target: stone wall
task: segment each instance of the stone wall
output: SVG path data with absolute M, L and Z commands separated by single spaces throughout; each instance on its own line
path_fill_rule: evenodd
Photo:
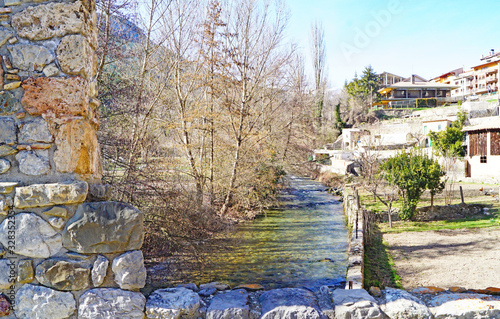
M 141 249 L 143 238 L 143 214 L 129 205 L 109 201 L 110 187 L 101 184 L 101 167 L 96 132 L 98 125 L 95 72 L 97 62 L 95 52 L 97 44 L 95 0 L 73 1 L 5 0 L 0 10 L 0 129 L 0 317 L 13 318 L 97 318 L 105 313 L 108 318 L 143 318 L 146 299 L 138 290 L 145 285 L 146 274 Z
M 364 218 L 363 210 L 360 204 L 359 198 L 355 190 L 355 186 L 345 185 L 343 196 L 344 204 L 344 210 L 348 224 L 352 231 L 351 237 L 349 241 L 348 256 L 348 268 L 346 278 L 346 289 L 363 289 L 363 269 L 364 247 Z

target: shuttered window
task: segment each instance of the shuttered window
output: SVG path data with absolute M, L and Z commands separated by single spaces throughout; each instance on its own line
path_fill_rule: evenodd
M 487 132 L 485 131 L 475 131 L 473 132 L 469 132 L 469 156 L 477 156 L 475 155 L 483 156 L 487 155 Z
M 490 132 L 490 147 L 491 155 L 500 155 L 500 131 L 493 131 L 495 132 Z

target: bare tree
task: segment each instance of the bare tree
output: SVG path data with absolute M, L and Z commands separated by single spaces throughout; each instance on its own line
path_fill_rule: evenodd
M 322 24 L 315 21 L 311 26 L 311 52 L 312 56 L 314 77 L 315 93 L 315 108 L 314 112 L 318 127 L 321 127 L 322 123 L 323 111 L 325 100 L 325 96 L 326 78 L 325 74 L 326 58 L 326 52 L 324 38 L 324 30 Z

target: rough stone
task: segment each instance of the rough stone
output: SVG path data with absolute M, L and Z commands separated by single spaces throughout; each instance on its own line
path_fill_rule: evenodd
M 121 290 L 122 289 L 104 288 L 95 288 L 86 292 L 79 298 L 78 319 L 112 318 L 143 319 L 145 315 L 143 311 L 146 301 L 145 297 L 141 293 Z M 107 314 L 104 318 L 102 314 Z
M 248 291 L 254 292 L 255 291 L 263 290 L 265 289 L 262 285 L 258 284 L 244 284 L 236 287 L 233 289 L 244 289 Z
M 12 118 L 6 117 L 0 117 L 0 144 L 7 144 L 11 145 L 17 143 L 17 131 L 15 122 Z
M 34 279 L 33 263 L 30 259 L 28 260 L 20 260 L 18 264 L 18 267 L 17 282 L 22 284 L 25 283 L 29 283 L 33 281 Z
M 7 215 L 9 210 L 11 209 L 13 205 L 13 201 L 11 197 L 6 197 L 2 195 L 0 195 L 0 215 Z
M 131 290 L 143 288 L 145 286 L 146 278 L 146 269 L 144 265 L 144 261 L 142 251 L 138 250 L 134 251 L 127 252 L 115 258 L 112 263 L 112 267 L 111 267 L 115 277 L 115 281 L 122 289 L 126 289 Z
M 371 295 L 377 297 L 381 297 L 382 295 L 382 293 L 379 287 L 377 287 L 371 286 L 373 287 L 370 287 L 369 291 Z
M 259 299 L 262 305 L 262 319 L 296 318 L 297 319 L 309 319 L 324 318 L 321 313 L 315 295 L 311 292 L 307 290 L 298 288 L 286 288 L 282 289 L 276 289 L 268 291 L 261 295 Z
M 87 81 L 80 77 L 63 78 L 61 77 L 40 77 L 36 78 L 29 78 L 23 81 L 22 86 L 25 91 L 21 101 L 22 105 L 29 114 L 34 116 L 45 115 L 50 117 L 71 116 L 86 116 L 89 112 Z
M 112 189 L 111 185 L 107 184 L 90 184 L 89 186 L 89 190 L 86 201 L 91 202 L 103 201 L 107 201 L 111 198 L 112 194 Z
M 104 281 L 109 263 L 109 261 L 106 257 L 102 255 L 98 255 L 95 261 L 94 262 L 93 267 L 91 273 L 92 282 L 95 287 L 97 287 L 101 286 Z
M 15 157 L 19 164 L 19 170 L 26 175 L 37 176 L 46 174 L 50 171 L 51 167 L 50 168 L 49 154 L 48 150 L 30 150 L 28 151 L 20 151 Z
M 17 187 L 15 191 L 15 197 L 14 204 L 16 208 L 23 208 L 40 207 L 60 205 L 68 205 L 80 203 L 84 201 L 87 195 L 88 189 L 87 183 L 82 181 L 76 181 L 69 183 L 38 184 L 22 187 Z
M 425 287 L 419 287 L 412 290 L 412 293 L 423 294 L 435 294 L 446 291 L 445 290 L 445 289 L 437 287 L 432 286 L 429 286 Z
M 430 309 L 435 318 L 456 318 L 465 319 L 488 318 L 500 318 L 500 298 L 498 297 L 480 294 L 475 294 L 462 293 L 458 294 L 442 294 L 435 297 L 429 302 Z
M 365 290 L 361 289 L 343 290 L 345 289 L 335 289 L 332 294 L 332 299 L 335 306 L 335 314 L 337 319 L 384 318 L 386 317 L 377 304 L 374 298 L 368 294 Z
M 4 45 L 9 39 L 10 38 L 14 35 L 13 31 L 6 28 L 0 27 L 0 47 Z
M 14 216 L 16 228 L 16 244 L 14 247 L 13 252 L 20 255 L 35 258 L 47 258 L 56 254 L 62 247 L 62 242 L 61 235 L 54 230 L 47 222 L 35 214 L 29 213 L 19 213 Z M 0 225 L 0 241 L 4 246 L 8 247 L 8 220 L 4 220 Z
M 64 227 L 65 223 L 65 221 L 63 218 L 57 217 L 52 217 L 48 219 L 49 224 L 55 228 L 60 230 Z
M 0 317 L 5 317 L 9 315 L 10 313 L 11 305 L 9 301 L 5 295 L 1 294 L 0 295 Z
M 6 159 L 0 159 L 0 174 L 3 174 L 9 171 L 11 167 L 11 162 Z
M 380 305 L 385 314 L 394 319 L 430 319 L 434 317 L 428 307 L 421 301 L 407 292 L 406 291 L 392 288 L 387 288 L 384 290 L 385 302 Z
M 50 143 L 53 141 L 53 137 L 49 130 L 47 123 L 43 118 L 38 117 L 30 121 L 24 123 L 20 128 L 18 138 L 20 143 L 35 143 L 39 142 L 44 143 Z
M 12 58 L 12 63 L 14 67 L 26 71 L 30 70 L 36 66 L 43 67 L 48 64 L 52 62 L 55 58 L 53 54 L 46 48 L 42 46 L 27 44 L 18 44 L 14 45 L 8 46 L 8 50 L 10 51 Z
M 69 250 L 81 253 L 112 253 L 140 249 L 143 242 L 143 213 L 131 206 L 123 203 L 113 202 L 98 202 L 94 203 L 85 203 L 79 206 L 75 214 L 67 223 L 66 227 L 63 232 L 63 239 L 64 247 Z
M 184 284 L 181 284 L 177 285 L 177 288 L 185 288 L 193 291 L 197 291 L 198 289 L 197 285 L 194 283 L 188 283 Z
M 60 71 L 58 67 L 53 63 L 48 65 L 43 69 L 43 72 L 46 77 L 51 77 L 59 75 Z
M 217 289 L 213 287 L 210 288 L 200 289 L 200 291 L 198 291 L 198 294 L 203 297 L 208 297 L 215 294 L 217 291 Z
M 448 290 L 453 293 L 462 293 L 467 291 L 467 289 L 463 287 L 455 286 L 454 287 L 450 287 Z
M 13 192 L 14 188 L 15 187 L 19 184 L 15 182 L 0 182 L 0 194 L 9 194 Z
M 18 318 L 56 319 L 60 319 L 67 318 L 74 314 L 76 309 L 76 303 L 73 295 L 69 292 L 62 292 L 41 286 L 37 286 L 30 284 L 24 284 L 17 292 L 15 297 L 16 301 L 15 309 L 15 313 Z
M 0 145 L 0 157 L 6 157 L 4 156 L 14 155 L 17 153 L 17 149 L 13 147 L 6 145 Z
M 8 289 L 14 283 L 10 281 L 10 278 L 14 278 L 15 280 L 16 265 L 9 260 L 7 259 L 0 259 L 0 289 Z M 12 269 L 12 274 L 14 277 L 8 277 L 11 272 L 11 266 L 15 268 Z
M 57 58 L 62 71 L 68 74 L 75 75 L 80 75 L 86 78 L 92 77 L 93 76 L 97 61 L 94 51 L 89 44 L 86 38 L 80 35 L 68 35 L 62 39 L 57 49 Z
M 90 265 L 86 263 L 78 262 L 70 260 L 53 259 L 49 259 L 44 261 L 36 267 L 36 271 L 35 275 L 40 284 L 52 288 L 65 291 L 82 290 L 89 286 L 90 270 Z
M 6 90 L 13 90 L 19 88 L 22 82 L 20 81 L 15 81 L 17 82 L 13 82 L 6 84 L 4 84 L 3 89 Z
M 193 317 L 200 306 L 201 300 L 200 296 L 187 288 L 168 288 L 154 291 L 149 297 L 146 304 L 146 314 L 147 318 L 170 319 L 177 319 L 182 317 Z
M 67 218 L 68 214 L 67 210 L 65 208 L 59 207 L 53 207 L 48 210 L 44 211 L 43 213 L 47 215 L 56 217 Z
M 74 34 L 91 35 L 93 26 L 92 17 L 84 6 L 80 0 L 73 3 L 50 3 L 37 6 L 31 6 L 20 12 L 13 15 L 11 24 L 19 36 L 25 38 L 36 41 L 49 39 L 53 37 L 61 37 L 70 34 Z
M 200 284 L 199 289 L 215 288 L 220 291 L 230 289 L 230 286 L 226 284 L 218 282 L 210 282 L 212 283 Z
M 242 290 L 235 290 L 222 293 L 216 295 L 212 300 L 207 310 L 206 319 L 226 319 L 230 318 L 239 319 L 248 319 L 249 317 L 250 308 L 248 304 L 248 294 L 245 290 L 241 289 Z
M 54 160 L 57 171 L 64 173 L 93 174 L 100 178 L 101 172 L 99 150 L 99 146 L 94 128 L 87 120 L 74 120 L 58 128 L 56 135 L 56 143 L 57 149 L 54 154 Z
M 13 114 L 17 112 L 21 109 L 21 104 L 18 99 L 16 99 L 12 93 L 8 92 L 0 92 L 0 115 L 9 115 Z M 0 83 L 0 87 L 3 87 L 3 83 Z M 0 76 L 2 76 L 1 73 Z

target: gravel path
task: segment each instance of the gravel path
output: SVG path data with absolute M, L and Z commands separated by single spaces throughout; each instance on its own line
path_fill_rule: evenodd
M 445 288 L 456 286 L 474 289 L 483 289 L 489 287 L 500 287 L 500 272 L 499 268 L 500 256 L 500 228 L 486 228 L 484 229 L 469 229 L 416 232 L 409 232 L 397 234 L 383 234 L 384 241 L 388 244 L 395 263 L 397 273 L 402 279 L 402 285 L 406 289 L 424 286 L 435 286 Z

